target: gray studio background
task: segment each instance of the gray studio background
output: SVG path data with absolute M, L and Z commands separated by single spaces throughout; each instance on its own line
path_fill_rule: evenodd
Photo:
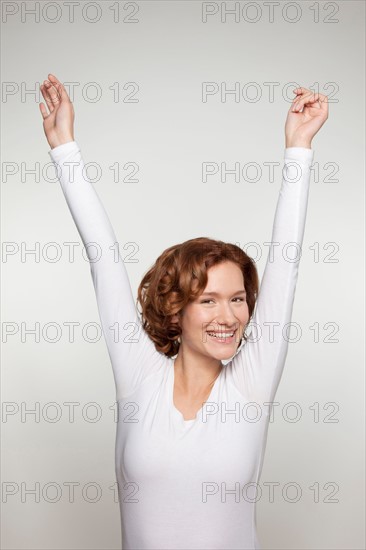
M 98 163 L 103 175 L 94 184 L 110 218 L 127 265 L 134 297 L 142 276 L 165 248 L 193 237 L 206 236 L 244 245 L 253 242 L 259 245 L 246 251 L 253 256 L 259 251 L 258 272 L 263 274 L 280 184 L 284 149 L 284 126 L 289 103 L 284 96 L 288 82 L 315 88 L 331 96 L 329 120 L 312 142 L 315 153 L 302 258 L 292 319 L 302 328 L 301 338 L 291 344 L 277 397 L 276 419 L 270 426 L 261 482 L 264 492 L 257 506 L 258 535 L 264 549 L 364 549 L 364 376 L 363 369 L 364 235 L 364 2 L 326 2 L 276 3 L 272 22 L 265 2 L 252 2 L 252 11 L 240 1 L 240 19 L 228 15 L 226 22 L 221 20 L 221 2 L 211 3 L 212 14 L 203 23 L 201 1 L 142 1 L 134 3 L 119 2 L 120 21 L 114 22 L 118 2 L 95 2 L 102 16 L 92 24 L 97 9 L 80 2 L 75 8 L 74 21 L 69 21 L 69 10 L 63 2 L 54 3 L 36 18 L 20 10 L 35 8 L 35 2 L 3 2 L 2 27 L 2 238 L 3 242 L 2 343 L 2 549 L 93 549 L 121 547 L 119 507 L 115 497 L 114 451 L 115 437 L 114 406 L 115 386 L 104 338 L 92 343 L 81 336 L 87 323 L 100 323 L 88 262 L 81 255 L 82 244 L 58 183 L 47 182 L 46 165 L 50 160 L 39 107 L 39 85 L 51 71 L 63 82 L 78 83 L 74 88 L 75 136 L 86 162 Z M 226 163 L 228 167 L 257 163 L 263 172 L 257 181 L 235 181 L 231 174 L 223 184 L 219 174 L 202 181 L 203 162 Z M 302 407 L 298 422 L 285 421 L 280 412 L 291 401 Z M 245 92 L 235 102 L 234 95 L 220 96 L 222 86 L 232 89 L 237 81 Z M 219 91 L 202 102 L 203 82 L 217 83 Z M 69 261 L 67 243 L 77 243 L 74 262 Z M 300 498 L 294 503 L 295 490 L 285 490 L 288 482 L 300 488 Z M 68 324 L 76 322 L 74 342 L 70 342 Z M 40 341 L 27 332 L 39 323 Z M 267 162 L 278 162 L 271 182 Z M 267 485 L 278 482 L 273 503 Z M 61 257 L 53 261 L 57 249 L 47 248 L 48 243 L 57 243 Z M 93 423 L 97 409 L 87 404 L 96 403 L 102 417 Z M 119 182 L 113 179 L 116 164 L 121 168 Z M 57 332 L 48 323 L 59 325 L 59 340 L 52 342 Z M 23 253 L 40 247 L 38 256 Z M 96 333 L 91 327 L 86 335 L 92 340 Z M 114 100 L 118 85 L 121 100 Z M 69 417 L 74 402 L 74 422 Z M 134 181 L 122 181 L 129 173 Z

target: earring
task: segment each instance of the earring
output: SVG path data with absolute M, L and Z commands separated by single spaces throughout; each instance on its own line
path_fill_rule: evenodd
M 180 335 L 177 339 L 178 343 L 181 343 L 181 340 Z

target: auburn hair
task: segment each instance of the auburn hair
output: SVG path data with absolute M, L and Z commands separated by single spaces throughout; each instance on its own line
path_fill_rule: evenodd
M 255 262 L 237 245 L 204 237 L 198 237 L 169 247 L 159 256 L 154 264 L 144 275 L 138 288 L 137 301 L 141 306 L 140 311 L 142 326 L 154 343 L 156 350 L 171 358 L 178 353 L 180 343 L 178 339 L 182 332 L 181 327 L 177 323 L 172 321 L 173 316 L 179 314 L 187 304 L 194 300 L 205 290 L 208 280 L 208 270 L 213 266 L 228 261 L 235 263 L 243 273 L 249 316 L 248 325 L 253 313 L 259 289 L 259 281 Z M 246 341 L 248 337 L 243 333 L 243 337 Z

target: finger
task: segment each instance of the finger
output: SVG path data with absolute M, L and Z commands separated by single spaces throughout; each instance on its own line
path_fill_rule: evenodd
M 49 90 L 50 86 L 51 86 L 49 82 L 45 80 L 43 85 L 41 87 L 42 94 L 44 98 L 51 114 L 52 111 L 53 113 L 54 107 L 51 96 Z
M 43 119 L 47 118 L 48 116 L 48 115 L 45 105 L 42 103 L 39 104 L 40 109 Z
M 48 76 L 50 81 L 53 85 L 57 91 L 61 100 L 70 101 L 70 99 L 63 84 L 52 74 L 50 73 Z
M 59 91 L 50 81 L 46 80 L 45 83 L 48 98 L 51 103 L 53 108 L 55 108 L 61 101 L 61 95 Z
M 41 87 L 41 91 L 50 113 L 52 113 L 53 109 L 54 109 L 51 98 L 49 94 L 47 86 L 44 84 L 42 84 Z
M 292 103 L 292 108 L 291 106 L 290 110 L 295 111 L 294 106 L 298 104 L 299 100 L 303 98 L 306 95 L 310 93 L 311 93 L 311 91 L 303 87 L 300 87 L 293 90 L 295 94 L 296 92 L 296 97 L 293 98 Z
M 306 105 L 308 105 L 314 103 L 319 102 L 319 98 L 320 94 L 316 93 L 310 91 L 309 93 L 304 95 L 304 96 L 297 100 L 293 107 L 292 111 L 297 111 L 299 110 Z
M 320 107 L 327 115 L 328 111 L 328 96 L 327 96 L 323 94 L 319 94 L 319 99 Z
M 308 92 L 307 94 L 302 94 L 296 98 L 295 99 L 293 103 L 292 110 L 293 111 L 299 110 L 301 107 L 303 103 L 306 98 L 310 97 L 311 93 Z
M 300 87 L 295 89 L 292 91 L 298 95 L 294 99 L 295 102 L 298 98 L 298 96 L 300 96 L 310 92 L 311 91 L 303 87 Z
M 292 103 L 294 103 L 298 100 L 301 95 L 302 91 L 301 93 L 301 88 L 297 88 L 293 90 L 293 94 L 294 93 L 296 94 L 292 101 Z

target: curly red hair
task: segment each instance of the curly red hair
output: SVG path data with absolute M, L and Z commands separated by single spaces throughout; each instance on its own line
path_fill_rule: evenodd
M 181 328 L 178 323 L 172 321 L 173 316 L 179 314 L 188 303 L 196 299 L 205 290 L 208 280 L 208 269 L 213 266 L 228 261 L 234 262 L 241 269 L 244 278 L 249 314 L 248 325 L 253 313 L 259 289 L 259 282 L 257 270 L 254 261 L 237 245 L 204 237 L 198 237 L 169 247 L 158 257 L 155 263 L 145 274 L 138 288 L 137 299 L 141 306 L 142 326 L 154 343 L 156 350 L 171 358 L 178 353 L 179 345 L 178 339 L 181 333 Z M 245 333 L 242 337 L 247 340 Z

